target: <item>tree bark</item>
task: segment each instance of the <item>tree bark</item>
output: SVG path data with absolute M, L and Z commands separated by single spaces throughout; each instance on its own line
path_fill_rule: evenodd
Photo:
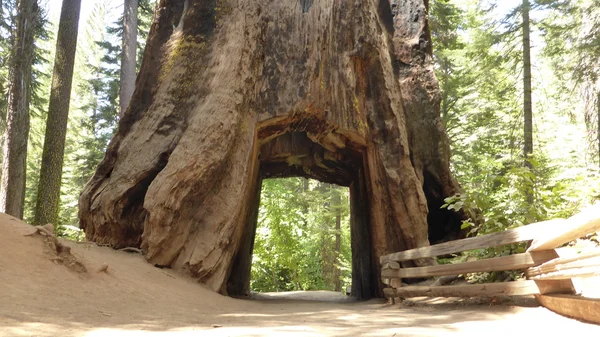
M 30 85 L 34 50 L 34 37 L 36 22 L 38 18 L 38 5 L 36 0 L 23 0 L 18 3 L 16 30 L 12 52 L 10 58 L 7 122 L 4 145 L 0 193 L 0 211 L 22 219 L 25 195 L 27 146 L 30 125 L 29 106 L 31 91 Z
M 34 221 L 34 225 L 43 225 L 49 223 L 57 225 L 59 216 L 60 193 L 64 155 L 73 73 L 78 32 L 78 26 L 80 14 L 81 0 L 63 0 L 59 25 L 51 90 L 41 167 Z
M 530 34 L 530 5 L 529 0 L 523 0 L 522 5 L 523 27 L 523 64 L 524 74 L 523 78 L 524 84 L 524 140 L 524 166 L 532 170 L 533 167 L 530 158 L 533 153 L 532 126 L 532 87 L 531 83 L 532 79 L 531 70 L 531 57 Z M 526 200 L 531 206 L 533 203 L 533 186 L 528 186 L 526 193 Z
M 335 206 L 335 245 L 334 264 L 335 272 L 334 276 L 335 280 L 335 291 L 340 292 L 341 290 L 341 275 L 340 262 L 339 264 L 341 253 L 341 200 L 340 191 L 334 188 L 335 198 L 334 202 Z
M 530 5 L 529 0 L 523 0 L 522 4 L 523 26 L 523 63 L 524 99 L 524 161 L 526 166 L 531 168 L 531 164 L 529 158 L 533 152 L 532 129 L 532 87 L 531 83 L 532 79 L 531 72 L 531 58 L 530 35 L 530 19 L 529 15 L 530 11 Z
M 138 10 L 138 0 L 124 0 L 123 36 L 122 41 L 122 50 L 120 74 L 120 89 L 119 93 L 120 111 L 120 117 L 122 117 L 128 107 L 135 89 L 136 71 L 137 40 Z
M 439 114 L 440 93 L 433 71 L 426 5 L 423 0 L 394 1 L 364 0 L 331 1 L 327 0 L 266 2 L 255 0 L 175 0 L 159 2 L 132 101 L 110 144 L 105 157 L 80 197 L 80 220 L 88 239 L 116 247 L 141 246 L 150 264 L 183 270 L 215 290 L 231 294 L 247 293 L 254 232 L 261 179 L 290 176 L 302 176 L 351 187 L 351 243 L 353 254 L 353 295 L 362 298 L 383 295 L 379 274 L 379 255 L 429 245 L 428 235 L 438 241 L 460 233 L 460 216 L 440 208 L 444 198 L 460 191 L 449 170 L 449 146 Z M 415 262 L 420 265 L 432 264 L 430 259 Z

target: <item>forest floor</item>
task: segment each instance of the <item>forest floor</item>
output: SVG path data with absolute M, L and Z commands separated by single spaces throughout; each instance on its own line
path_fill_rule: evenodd
M 468 301 L 419 299 L 392 305 L 381 300 L 353 301 L 340 294 L 328 292 L 305 292 L 258 294 L 251 300 L 227 298 L 212 292 L 192 280 L 167 269 L 159 269 L 148 264 L 142 256 L 136 253 L 128 253 L 94 245 L 59 241 L 72 249 L 58 254 L 47 238 L 40 234 L 26 235 L 35 232 L 34 228 L 0 212 L 0 336 L 83 336 L 88 337 L 153 336 L 310 336 L 524 336 L 600 336 L 600 327 L 565 318 L 538 306 L 530 300 L 510 301 L 491 305 L 487 299 L 473 299 Z M 77 261 L 82 262 L 88 272 L 83 271 Z

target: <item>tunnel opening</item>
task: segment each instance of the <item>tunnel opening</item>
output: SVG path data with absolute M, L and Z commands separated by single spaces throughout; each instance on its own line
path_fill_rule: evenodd
M 348 187 L 325 183 L 316 180 L 299 177 L 265 179 L 262 184 L 260 205 L 252 259 L 250 290 L 255 293 L 270 292 L 303 291 L 323 290 L 339 292 L 347 292 L 351 290 L 351 282 L 352 256 L 351 252 L 349 192 Z
M 349 197 L 349 219 L 351 260 L 350 295 L 361 300 L 379 296 L 378 257 L 374 255 L 372 247 L 367 184 L 365 177 L 365 158 L 364 149 L 357 141 L 360 137 L 339 133 L 326 122 L 315 118 L 302 119 L 275 119 L 275 123 L 267 123 L 257 131 L 257 148 L 258 165 L 256 177 L 256 186 L 247 217 L 241 244 L 234 258 L 230 275 L 227 284 L 227 293 L 234 296 L 248 296 L 251 289 L 250 285 L 252 266 L 252 258 L 257 239 L 257 233 L 262 185 L 272 179 L 296 177 L 316 180 L 323 184 L 342 186 L 347 189 Z

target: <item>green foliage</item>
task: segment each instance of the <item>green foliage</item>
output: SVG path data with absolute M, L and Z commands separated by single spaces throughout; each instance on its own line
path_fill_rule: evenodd
M 446 199 L 445 208 L 458 210 L 464 207 L 480 210 L 476 218 L 464 222 L 462 228 L 469 235 L 483 235 L 534 222 L 559 217 L 568 217 L 581 208 L 599 199 L 600 183 L 599 171 L 590 165 L 590 156 L 581 150 L 586 121 L 590 120 L 577 106 L 581 98 L 566 89 L 565 74 L 556 67 L 561 64 L 573 79 L 578 76 L 575 55 L 586 62 L 587 75 L 591 77 L 590 69 L 597 69 L 598 54 L 594 48 L 573 48 L 576 35 L 581 39 L 581 26 L 570 15 L 580 15 L 586 11 L 569 12 L 584 2 L 597 13 L 599 6 L 586 1 L 562 2 L 533 1 L 534 44 L 547 41 L 546 52 L 542 53 L 540 48 L 533 50 L 535 68 L 533 73 L 534 107 L 534 139 L 536 151 L 530 159 L 533 168 L 523 167 L 522 148 L 523 141 L 522 126 L 521 42 L 519 8 L 515 8 L 508 13 L 497 13 L 494 6 L 486 7 L 487 1 L 465 0 L 431 0 L 431 16 L 435 56 L 435 68 L 442 91 L 442 115 L 452 147 L 451 169 L 463 187 L 463 193 Z M 501 247 L 469 252 L 456 259 L 478 258 L 505 255 L 524 251 L 525 245 L 508 245 Z M 506 276 L 494 272 L 469 276 L 473 280 L 502 278 Z M 584 40 L 591 41 L 591 35 L 598 37 L 596 29 L 585 34 Z M 527 203 L 528 193 L 533 194 L 534 204 Z M 569 32 L 572 37 L 561 38 L 563 32 Z M 571 63 L 563 62 L 568 56 L 573 58 Z M 519 277 L 516 272 L 509 277 Z
M 551 68 L 561 80 L 558 84 L 559 89 L 556 95 L 573 105 L 569 115 L 576 118 L 577 109 L 584 118 L 588 139 L 587 154 L 596 159 L 596 163 L 600 162 L 600 152 L 598 146 L 600 131 L 599 117 L 600 83 L 600 5 L 598 1 L 581 0 L 565 1 L 555 8 L 540 24 L 546 43 L 543 50 L 545 56 L 550 60 Z
M 284 179 L 270 179 L 263 181 L 254 250 L 251 281 L 251 288 L 255 291 L 320 290 L 336 290 L 340 290 L 350 283 L 351 275 L 351 259 L 349 221 L 348 189 L 301 178 L 288 178 Z M 336 251 L 336 236 L 340 237 L 340 251 Z M 340 220 L 340 231 L 336 230 L 336 217 Z

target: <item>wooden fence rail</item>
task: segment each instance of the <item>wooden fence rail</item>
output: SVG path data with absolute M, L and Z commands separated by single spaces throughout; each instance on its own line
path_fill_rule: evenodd
M 577 291 L 572 279 L 591 277 L 600 277 L 600 247 L 588 249 L 584 251 L 572 248 L 557 248 L 567 243 L 592 233 L 600 231 L 600 205 L 596 205 L 568 219 L 558 219 L 536 223 L 502 232 L 470 238 L 388 254 L 380 258 L 382 269 L 381 274 L 383 282 L 390 287 L 384 289 L 384 293 L 388 298 L 425 296 L 434 297 L 463 297 L 509 295 L 535 295 L 539 302 L 546 307 L 564 315 L 600 324 L 600 300 L 591 299 L 574 295 Z M 526 241 L 531 243 L 525 253 L 460 263 L 408 268 L 401 268 L 402 262 L 477 249 L 481 249 Z M 528 280 L 497 283 L 441 286 L 407 286 L 402 283 L 402 278 L 426 278 L 430 277 L 506 270 L 524 270 Z

